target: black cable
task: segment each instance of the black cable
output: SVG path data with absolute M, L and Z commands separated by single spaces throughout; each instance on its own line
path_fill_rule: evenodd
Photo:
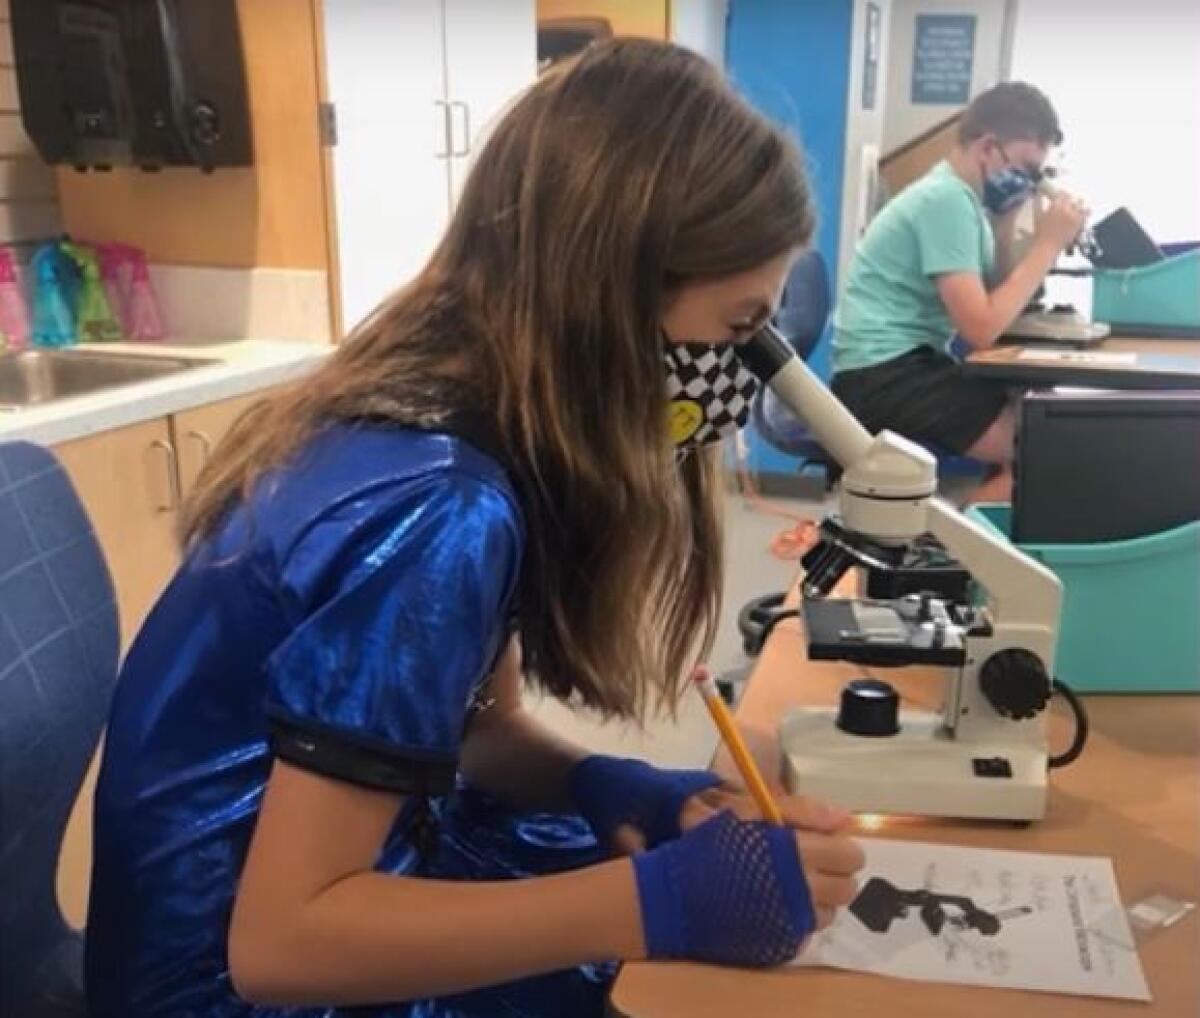
M 747 656 L 756 658 L 762 647 L 760 636 L 762 627 L 772 613 L 782 607 L 786 597 L 786 591 L 753 598 L 744 604 L 738 615 L 738 628 L 743 640 L 743 648 Z
M 765 644 L 776 625 L 782 621 L 793 618 L 798 618 L 803 612 L 798 608 L 791 608 L 772 613 L 767 617 L 757 638 L 758 646 L 760 650 Z
M 1085 707 L 1076 693 L 1060 679 L 1054 678 L 1052 682 L 1052 690 L 1061 695 L 1070 707 L 1075 719 L 1075 733 L 1070 746 L 1062 753 L 1048 759 L 1048 768 L 1056 768 L 1065 766 L 1075 761 L 1081 754 L 1086 744 L 1089 733 L 1089 724 Z
M 760 653 L 767 638 L 779 621 L 788 618 L 799 617 L 800 609 L 784 609 L 785 591 L 752 599 L 743 606 L 738 617 L 738 627 L 743 640 L 743 646 L 747 656 L 754 657 Z

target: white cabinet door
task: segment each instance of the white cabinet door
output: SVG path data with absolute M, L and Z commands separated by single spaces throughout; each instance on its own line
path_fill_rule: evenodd
M 447 67 L 447 95 L 451 104 L 453 156 L 451 166 L 453 195 L 458 195 L 474 156 L 482 146 L 488 128 L 510 103 L 536 76 L 536 30 L 537 16 L 535 0 L 444 0 Z
M 324 4 L 326 64 L 329 96 L 336 109 L 337 143 L 333 150 L 334 188 L 344 327 L 348 330 L 372 310 L 380 300 L 419 272 L 439 239 L 448 217 L 450 188 L 442 0 L 330 0 Z

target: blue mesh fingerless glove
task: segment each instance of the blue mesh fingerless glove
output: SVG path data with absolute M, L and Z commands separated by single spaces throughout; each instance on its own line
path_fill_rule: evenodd
M 719 777 L 706 770 L 667 770 L 656 768 L 641 760 L 592 755 L 575 764 L 569 775 L 569 794 L 576 807 L 589 824 L 602 847 L 609 848 L 618 828 L 626 823 L 642 831 L 647 848 L 680 837 L 680 813 L 685 801 L 698 792 L 721 783 Z
M 792 830 L 762 822 L 740 822 L 727 810 L 694 828 L 689 833 L 633 858 L 647 954 L 651 958 L 684 959 L 758 967 L 780 964 L 793 958 L 815 925 L 814 909 Z

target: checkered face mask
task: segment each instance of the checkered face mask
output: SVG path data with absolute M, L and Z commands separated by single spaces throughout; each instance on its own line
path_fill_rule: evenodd
M 668 426 L 671 438 L 677 449 L 717 442 L 743 428 L 749 419 L 752 404 L 760 382 L 743 366 L 731 343 L 675 343 L 664 340 L 664 358 L 667 378 Z

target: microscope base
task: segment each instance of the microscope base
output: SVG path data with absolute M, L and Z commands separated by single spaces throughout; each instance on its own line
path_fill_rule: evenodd
M 1005 337 L 1009 339 L 1046 341 L 1085 344 L 1097 342 L 1110 334 L 1110 326 L 1105 323 L 1091 322 L 1072 314 L 1059 314 L 1049 311 L 1022 314 L 1005 331 Z
M 856 812 L 883 813 L 1022 821 L 1040 819 L 1045 815 L 1047 784 L 1047 755 L 1044 747 L 999 739 L 964 741 L 947 736 L 940 716 L 926 712 L 900 711 L 900 732 L 894 736 L 870 737 L 851 735 L 836 727 L 836 708 L 800 708 L 784 717 L 779 730 L 785 783 L 792 793 L 817 797 Z

